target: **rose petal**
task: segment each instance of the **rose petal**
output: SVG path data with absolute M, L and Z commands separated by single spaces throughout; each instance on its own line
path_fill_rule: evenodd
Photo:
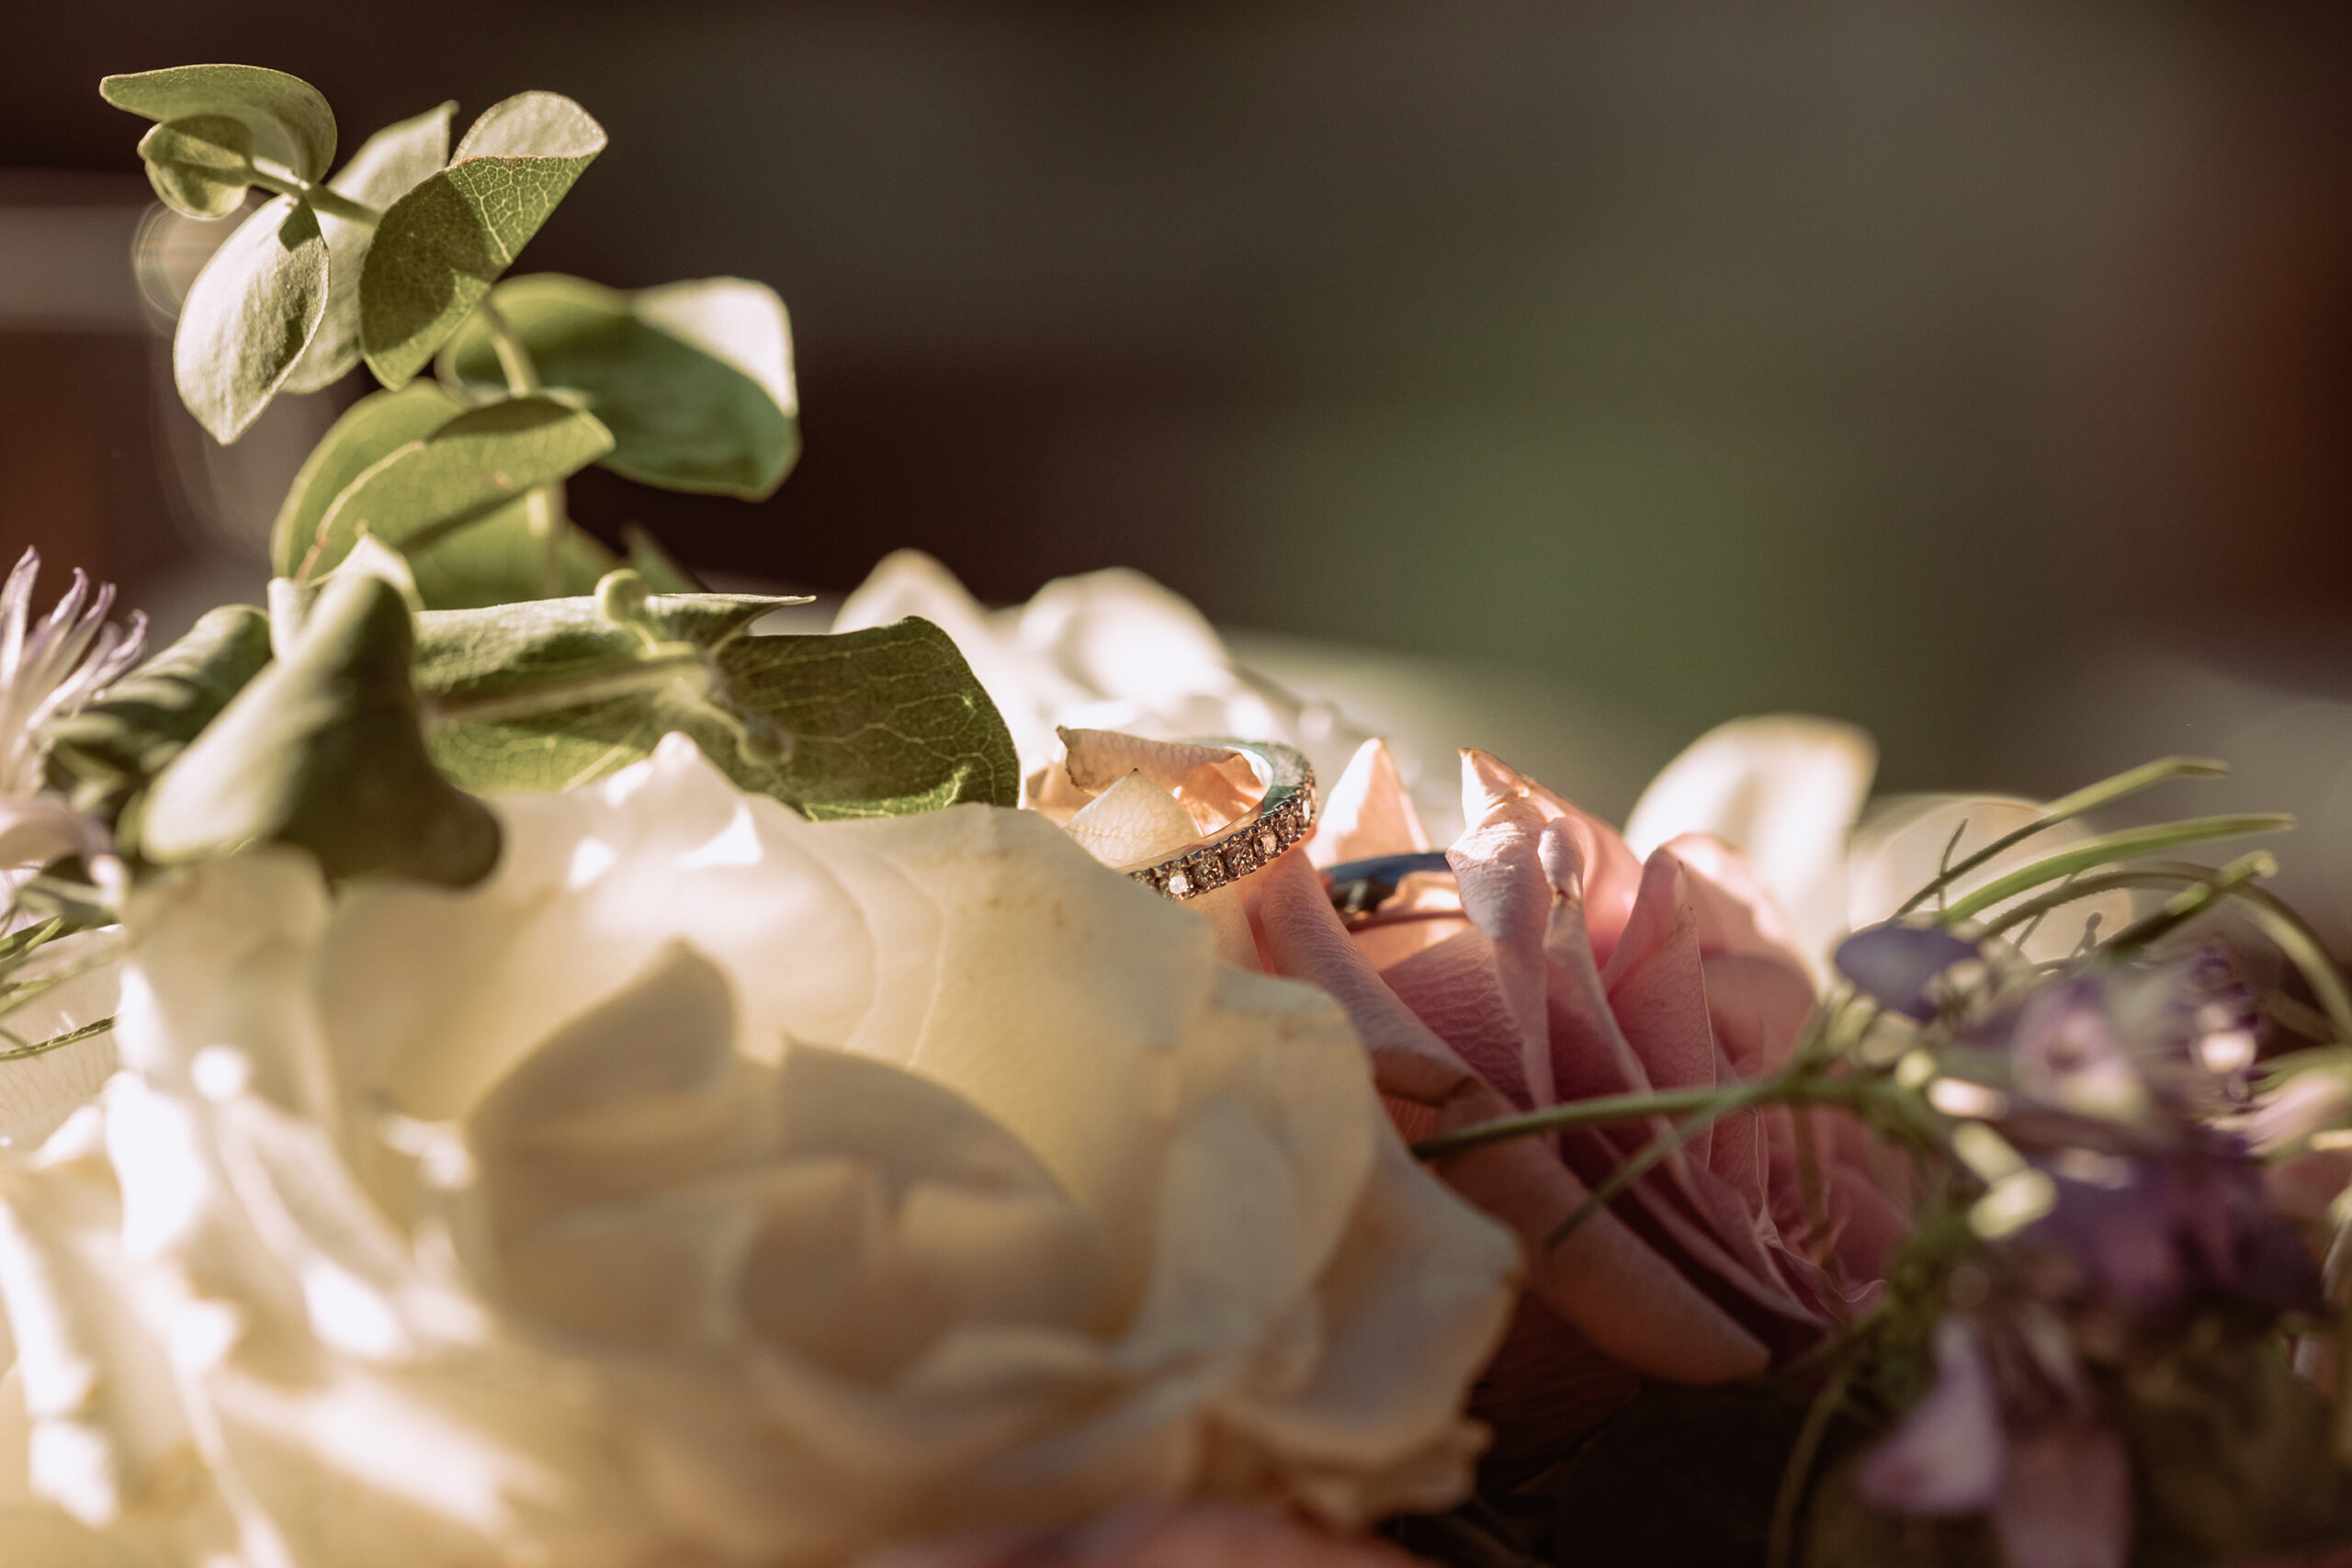
M 1313 863 L 1319 867 L 1385 855 L 1429 852 L 1432 845 L 1406 788 L 1395 758 L 1385 741 L 1376 738 L 1364 741 L 1353 754 L 1340 777 L 1329 787 L 1317 815 L 1317 835 L 1309 849 Z
M 1624 836 L 1634 853 L 1646 859 L 1655 849 L 1683 834 L 1709 833 L 1743 852 L 1779 906 L 1787 910 L 1803 960 L 1815 975 L 1846 921 L 1845 843 L 1875 770 L 1875 749 L 1868 734 L 1852 726 L 1810 716 L 1782 715 L 1733 720 L 1702 736 L 1655 777 L 1629 817 Z
M 1574 841 L 1589 936 L 1596 963 L 1606 964 L 1632 912 L 1642 874 L 1641 863 L 1615 830 L 1485 752 L 1466 749 L 1462 754 L 1464 821 L 1478 823 L 1505 798 L 1524 798 L 1548 821 L 1561 824 L 1559 835 Z
M 1531 1252 L 1530 1288 L 1600 1348 L 1642 1371 L 1684 1382 L 1724 1382 L 1761 1371 L 1769 1359 L 1761 1345 L 1604 1210 L 1555 1246 L 1544 1245 L 1554 1229 L 1582 1204 L 1588 1190 L 1541 1140 L 1523 1138 L 1453 1156 L 1439 1168 L 1447 1183 L 1514 1229 Z M 1286 860 L 1268 872 L 1260 905 L 1266 941 L 1284 973 L 1309 979 L 1340 999 L 1371 1052 L 1376 1082 L 1385 1093 L 1437 1108 L 1441 1131 L 1509 1114 L 1509 1102 L 1471 1071 L 1391 993 L 1356 952 L 1309 868 Z
M 1064 825 L 1070 837 L 1099 862 L 1115 870 L 1163 860 L 1185 849 L 1201 836 L 1197 823 L 1168 791 L 1138 771 L 1129 773 L 1077 811 Z

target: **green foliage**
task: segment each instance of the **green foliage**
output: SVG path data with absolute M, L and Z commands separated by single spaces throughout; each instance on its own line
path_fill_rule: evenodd
M 339 379 L 360 364 L 359 291 L 366 259 L 377 231 L 375 224 L 326 209 L 320 214 L 330 254 L 330 298 L 325 318 L 307 351 L 283 388 L 296 393 L 317 391 Z M 450 102 L 376 132 L 327 184 L 329 189 L 364 209 L 379 213 L 444 166 L 448 157 L 450 120 L 458 106 Z
M 339 564 L 364 533 L 402 551 L 420 548 L 465 524 L 485 517 L 536 488 L 562 479 L 611 449 L 612 437 L 594 416 L 544 397 L 504 400 L 458 413 L 423 438 L 405 442 L 366 468 L 334 497 L 303 551 L 304 575 L 314 578 Z
M 603 464 L 628 478 L 666 488 L 763 499 L 779 486 L 798 454 L 796 400 L 786 308 L 771 288 L 739 278 L 716 278 L 677 283 L 628 294 L 563 275 L 546 274 L 509 279 L 490 296 L 527 352 L 546 387 L 572 395 L 612 430 L 616 444 Z M 441 354 L 442 373 L 452 384 L 478 395 L 504 388 L 504 377 L 490 327 L 479 316 L 459 330 Z
M 496 820 L 481 803 L 454 787 L 435 771 L 425 749 L 410 671 L 413 644 L 411 617 L 397 587 L 379 577 L 345 572 L 326 584 L 285 657 L 252 681 L 154 782 L 141 823 L 141 852 L 156 864 L 174 865 L 273 842 L 309 850 L 331 878 L 385 873 L 459 886 L 475 882 L 494 865 L 501 840 Z
M 450 104 L 378 130 L 331 180 L 335 125 L 323 99 L 298 79 L 249 67 L 198 66 L 107 80 L 107 99 L 157 121 L 141 149 L 159 194 L 182 212 L 228 216 L 256 185 L 272 194 L 216 254 L 189 294 L 174 351 L 182 400 L 219 440 L 234 440 L 278 391 L 324 389 L 364 360 L 388 389 L 362 399 L 334 423 L 296 475 L 272 531 L 273 604 L 309 617 L 298 652 L 254 676 L 267 650 L 253 612 L 210 626 L 254 658 L 214 692 L 209 663 L 188 675 L 185 734 L 143 713 L 59 749 L 60 766 L 116 813 L 144 792 L 147 849 L 159 864 L 266 840 L 305 844 L 337 875 L 380 869 L 460 882 L 488 863 L 490 840 L 462 797 L 425 786 L 424 750 L 401 740 L 429 709 L 432 752 L 459 783 L 480 789 L 560 788 L 621 767 L 683 728 L 740 782 L 817 816 L 866 816 L 1017 797 L 1018 766 L 1002 721 L 944 633 L 919 620 L 839 637 L 751 637 L 744 628 L 777 601 L 710 595 L 649 536 L 631 530 L 624 577 L 611 550 L 568 521 L 562 481 L 592 461 L 647 484 L 756 499 L 774 493 L 798 455 L 797 409 L 786 310 L 764 285 L 724 276 L 625 293 L 560 275 L 498 281 L 605 141 L 597 123 L 567 97 L 532 91 L 493 105 L 449 153 Z M 410 632 L 401 597 L 426 611 L 416 673 L 430 704 L 420 709 L 388 649 Z M 438 355 L 439 382 L 414 378 Z
M 307 204 L 281 196 L 263 205 L 232 233 L 199 274 L 184 305 L 174 345 L 174 369 L 182 400 L 209 433 L 224 444 L 236 441 L 283 385 L 324 319 L 329 295 L 329 252 L 316 215 Z
M 527 500 L 509 504 L 408 553 L 408 562 L 424 604 L 432 610 L 481 608 L 548 596 L 548 545 L 534 525 L 532 503 Z M 560 529 L 554 588 L 557 597 L 591 594 L 600 580 L 621 563 L 608 547 L 568 521 L 551 519 Z
M 836 637 L 752 637 L 749 624 L 784 601 L 729 594 L 647 598 L 640 621 L 615 618 L 598 599 L 567 599 L 420 616 L 417 682 L 436 711 L 433 754 L 452 778 L 476 792 L 561 789 L 595 778 L 649 755 L 666 732 L 685 731 L 742 787 L 768 794 L 816 818 L 891 815 L 972 800 L 1012 806 L 1017 797 L 1018 766 L 1007 729 L 949 638 L 920 619 Z
M 501 102 L 474 122 L 449 165 L 424 180 L 385 211 L 360 282 L 361 342 L 368 363 L 385 386 L 399 387 L 417 374 L 475 308 L 606 142 L 603 130 L 579 106 L 559 95 L 532 91 Z
M 192 218 L 216 220 L 236 213 L 251 186 L 252 132 L 244 122 L 230 116 L 202 115 L 158 124 L 142 138 L 138 147 L 157 196 L 172 209 Z
M 80 809 L 117 828 L 119 848 L 136 851 L 135 825 L 124 818 L 138 795 L 267 663 L 272 654 L 266 616 L 249 605 L 225 605 L 208 612 L 188 633 L 107 688 L 100 698 L 49 728 L 48 784 Z
M 274 70 L 238 64 L 201 64 L 107 76 L 100 84 L 101 96 L 116 107 L 159 122 L 230 118 L 246 130 L 241 152 L 275 164 L 299 181 L 316 181 L 332 164 L 338 138 L 334 118 L 324 98 L 305 81 Z
M 401 447 L 424 440 L 464 410 L 466 405 L 430 383 L 416 383 L 397 391 L 378 391 L 359 400 L 337 420 L 306 458 L 292 483 L 272 527 L 271 569 L 279 577 L 311 576 L 311 555 L 321 523 L 347 487 L 365 471 Z

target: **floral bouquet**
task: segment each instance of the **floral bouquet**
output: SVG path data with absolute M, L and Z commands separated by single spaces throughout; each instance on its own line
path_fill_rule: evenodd
M 2352 993 L 2255 851 L 2217 867 L 2180 851 L 2292 826 L 2281 817 L 2195 818 L 2098 833 L 2104 807 L 2219 763 L 2167 758 L 2050 803 L 1946 795 L 1867 807 L 1872 750 L 1849 727 L 1792 716 L 1736 722 L 1698 740 L 1615 829 L 1484 752 L 1461 755 L 1461 834 L 1441 852 L 1387 743 L 1238 668 L 1193 609 L 1136 575 L 1106 571 L 989 612 L 924 557 L 889 558 L 823 635 L 764 630 L 786 599 L 710 592 L 641 534 L 622 558 L 567 519 L 565 479 L 596 462 L 646 483 L 757 498 L 781 483 L 798 449 L 787 318 L 773 291 L 727 277 L 623 293 L 568 276 L 503 275 L 605 141 L 579 105 L 537 92 L 492 107 L 450 150 L 451 105 L 380 130 L 339 165 L 328 104 L 281 73 L 211 64 L 107 79 L 164 204 L 232 227 L 185 299 L 173 360 L 186 406 L 229 442 L 276 396 L 376 378 L 308 458 L 277 517 L 267 607 L 222 606 L 160 652 L 79 577 L 43 615 L 29 552 L 0 590 L 0 1563 L 90 1568 L 744 1568 L 1627 1563 L 2156 1565 L 2314 1561 L 2351 1546 Z

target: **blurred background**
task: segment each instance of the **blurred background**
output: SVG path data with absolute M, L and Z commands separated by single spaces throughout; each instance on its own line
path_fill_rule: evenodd
M 373 128 L 456 96 L 460 120 L 526 86 L 571 94 L 607 127 L 612 144 L 519 263 L 628 287 L 727 273 L 773 283 L 793 310 L 806 446 L 797 470 L 767 503 L 669 495 L 594 470 L 573 485 L 573 513 L 608 538 L 634 520 L 704 570 L 840 593 L 900 545 L 934 552 L 986 600 L 1019 601 L 1053 575 L 1125 562 L 1170 583 L 1284 672 L 1374 669 L 1429 704 L 1471 695 L 1465 728 L 1613 813 L 1699 729 L 1737 713 L 1800 708 L 1855 719 L 1880 739 L 1883 786 L 2056 791 L 2165 750 L 2230 755 L 2240 774 L 2170 808 L 2288 806 L 2306 814 L 2291 892 L 2352 931 L 2352 6 L 2204 0 L 1410 5 L 571 4 L 90 4 L 11 7 L 0 118 L 0 541 L 117 579 L 169 628 L 220 599 L 257 593 L 266 525 L 300 455 L 360 385 L 281 404 L 234 449 L 213 448 L 172 396 L 166 317 L 140 291 L 129 258 L 149 197 L 132 149 L 143 126 L 96 97 L 101 73 L 213 59 L 277 65 L 322 88 L 352 148 Z

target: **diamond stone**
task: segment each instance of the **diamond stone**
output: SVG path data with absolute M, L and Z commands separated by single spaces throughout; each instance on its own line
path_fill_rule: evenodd
M 1223 886 L 1228 879 L 1223 861 L 1213 851 L 1194 856 L 1191 863 L 1196 886 L 1204 891 Z
M 1263 859 L 1270 861 L 1281 852 L 1283 846 L 1281 837 L 1277 829 L 1272 824 L 1261 828 L 1256 837 L 1257 850 Z
M 1245 838 L 1238 838 L 1224 846 L 1224 857 L 1226 867 L 1234 878 L 1244 876 L 1258 869 L 1262 863 L 1253 845 Z
M 1190 897 L 1193 890 L 1192 883 L 1184 869 L 1179 867 L 1169 871 L 1163 885 L 1164 890 L 1170 897 L 1180 899 Z

